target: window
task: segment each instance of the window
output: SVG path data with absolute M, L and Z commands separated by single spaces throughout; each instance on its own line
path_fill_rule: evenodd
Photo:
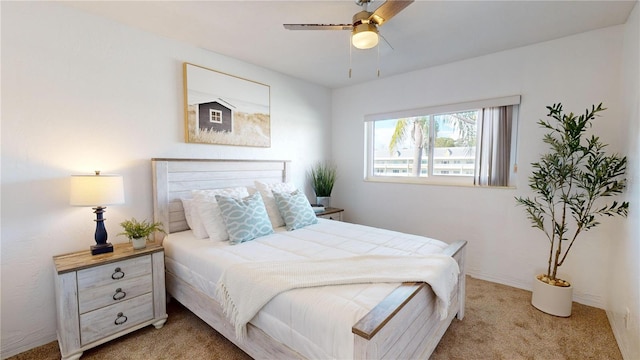
M 504 98 L 372 115 L 366 116 L 367 152 L 367 180 L 381 181 L 470 185 L 508 186 L 513 183 L 514 178 L 517 119 L 517 113 L 520 96 Z
M 222 112 L 218 110 L 212 109 L 210 109 L 210 122 L 213 123 L 222 123 Z

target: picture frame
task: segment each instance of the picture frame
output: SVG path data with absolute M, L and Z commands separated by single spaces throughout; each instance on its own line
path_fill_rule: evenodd
M 183 65 L 185 112 L 185 142 L 192 143 L 257 147 L 271 147 L 270 106 L 270 87 L 264 84 L 186 62 Z

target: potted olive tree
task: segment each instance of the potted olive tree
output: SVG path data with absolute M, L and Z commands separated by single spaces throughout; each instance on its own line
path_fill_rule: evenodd
M 141 249 L 146 247 L 146 242 L 150 240 L 149 236 L 156 232 L 166 233 L 161 222 L 149 222 L 146 220 L 139 222 L 134 217 L 129 220 L 126 220 L 120 223 L 120 224 L 124 231 L 117 235 L 125 235 L 132 243 L 134 249 Z
M 316 203 L 329 208 L 330 202 L 330 198 L 337 175 L 337 167 L 333 164 L 326 162 L 318 162 L 310 171 L 310 176 L 313 189 L 316 195 Z
M 622 193 L 626 186 L 624 175 L 626 171 L 627 158 L 616 154 L 608 154 L 604 151 L 606 146 L 596 135 L 587 136 L 586 131 L 592 126 L 592 122 L 600 112 L 606 110 L 601 104 L 587 109 L 583 115 L 565 114 L 561 103 L 547 107 L 549 120 L 540 120 L 538 124 L 549 131 L 543 138 L 544 143 L 549 145 L 550 151 L 542 156 L 538 162 L 532 163 L 533 171 L 529 179 L 529 188 L 536 194 L 531 197 L 516 197 L 517 203 L 525 208 L 526 214 L 533 227 L 541 230 L 546 236 L 549 246 L 547 272 L 534 279 L 532 303 L 538 309 L 553 315 L 566 317 L 571 315 L 572 295 L 573 290 L 569 281 L 557 278 L 558 269 L 565 261 L 579 235 L 599 225 L 598 216 L 627 216 L 629 202 L 607 201 L 603 199 Z

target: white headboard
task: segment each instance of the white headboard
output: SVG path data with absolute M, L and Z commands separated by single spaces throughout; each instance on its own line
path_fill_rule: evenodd
M 253 187 L 255 180 L 271 183 L 288 181 L 290 161 L 286 160 L 238 160 L 216 159 L 176 159 L 152 158 L 154 221 L 161 221 L 168 233 L 178 232 L 188 229 L 184 214 L 181 198 L 191 198 L 191 190 L 203 190 L 242 186 Z

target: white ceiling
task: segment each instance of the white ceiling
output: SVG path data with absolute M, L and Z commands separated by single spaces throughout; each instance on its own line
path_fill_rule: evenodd
M 600 28 L 624 23 L 637 1 L 416 1 L 380 28 L 380 32 L 394 48 L 381 41 L 379 49 L 352 50 L 350 66 L 350 31 L 293 31 L 284 29 L 282 23 L 351 23 L 351 16 L 362 9 L 352 0 L 328 1 L 324 0 L 273 1 L 84 1 L 63 3 L 134 27 L 332 88 L 338 88 L 376 79 L 378 67 L 383 77 L 469 58 L 549 40 Z M 382 4 L 384 0 L 377 0 L 371 5 L 370 11 Z M 349 79 L 349 68 L 353 73 Z

